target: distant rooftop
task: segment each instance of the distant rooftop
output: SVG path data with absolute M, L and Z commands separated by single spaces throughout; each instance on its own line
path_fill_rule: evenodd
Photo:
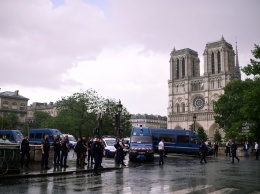
M 11 98 L 15 98 L 20 99 L 29 100 L 29 99 L 21 95 L 19 95 L 19 90 L 14 91 L 16 92 L 4 91 L 6 92 L 0 92 L 0 97 Z

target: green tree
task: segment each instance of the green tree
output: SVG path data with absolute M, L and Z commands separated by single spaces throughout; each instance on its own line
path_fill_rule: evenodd
M 36 110 L 34 114 L 35 118 L 35 122 L 30 125 L 34 127 L 37 128 L 43 128 L 47 127 L 49 128 L 51 124 L 52 118 L 52 116 L 47 112 L 37 110 L 37 112 Z
M 221 143 L 222 138 L 220 133 L 218 129 L 216 129 L 214 135 L 214 141 L 219 141 L 217 142 Z
M 1 127 L 4 129 L 16 129 L 18 127 L 19 121 L 17 114 L 13 113 L 7 113 L 5 114 L 4 115 L 2 119 L 1 117 Z
M 76 136 L 80 136 L 81 137 L 84 132 L 84 136 L 87 132 L 88 134 L 97 126 L 96 115 L 98 112 L 100 108 L 102 102 L 100 98 L 94 90 L 90 89 L 84 92 L 82 90 L 81 92 L 75 93 L 71 96 L 66 97 L 62 97 L 62 99 L 57 102 L 57 105 L 58 115 L 55 121 L 54 125 L 58 123 L 61 124 L 59 129 L 64 132 L 70 131 L 73 130 L 76 134 Z
M 242 71 L 248 76 L 249 75 L 260 75 L 260 61 L 255 60 L 257 59 L 260 59 L 260 49 L 259 45 L 256 45 L 255 43 L 255 48 L 256 49 L 252 50 L 253 57 L 254 55 L 255 59 L 250 59 L 251 64 L 249 64 L 243 68 L 242 67 Z
M 208 138 L 204 129 L 202 128 L 204 127 L 199 127 L 197 130 L 197 134 L 200 140 L 202 141 L 206 141 Z

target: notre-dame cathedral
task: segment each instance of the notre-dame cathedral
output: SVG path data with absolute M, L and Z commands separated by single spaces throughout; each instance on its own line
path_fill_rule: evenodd
M 239 66 L 237 50 L 237 45 L 235 54 L 232 45 L 225 40 L 223 36 L 222 36 L 220 41 L 207 43 L 203 54 L 204 58 L 204 75 L 200 77 L 200 61 L 197 52 L 188 48 L 179 50 L 173 49 L 170 55 L 170 80 L 168 80 L 168 84 L 169 94 L 167 128 L 170 129 L 191 129 L 196 131 L 199 127 L 203 127 L 211 141 L 217 128 L 222 135 L 224 134 L 214 120 L 214 104 L 218 99 L 220 95 L 224 93 L 223 87 L 228 84 L 232 80 L 237 79 L 241 79 L 241 74 Z

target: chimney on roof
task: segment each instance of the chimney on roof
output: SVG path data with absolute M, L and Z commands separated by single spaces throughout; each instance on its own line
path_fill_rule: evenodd
M 16 90 L 15 93 L 16 96 L 20 95 L 19 94 L 19 90 Z

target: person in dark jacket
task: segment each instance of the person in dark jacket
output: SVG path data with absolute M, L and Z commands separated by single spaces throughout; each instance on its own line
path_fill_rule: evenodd
M 20 149 L 21 157 L 21 168 L 23 168 L 24 164 L 24 156 L 26 156 L 26 160 L 25 167 L 28 168 L 30 167 L 28 166 L 30 161 L 30 147 L 28 139 L 28 135 L 27 134 L 24 136 L 24 140 L 23 138 Z
M 79 136 L 78 139 L 76 146 L 75 144 L 74 152 L 78 155 L 77 156 L 76 163 L 78 167 L 80 164 L 80 159 L 82 152 L 82 140 Z
M 93 165 L 93 156 L 91 152 L 91 147 L 93 143 L 93 139 L 92 136 L 88 142 L 87 146 L 88 156 L 88 166 L 91 162 L 91 165 Z
M 94 163 L 95 161 L 94 167 L 94 171 L 93 175 L 95 176 L 100 175 L 97 171 L 98 167 L 102 166 L 101 165 L 103 154 L 103 150 L 104 148 L 101 143 L 101 139 L 100 137 L 96 137 L 96 139 L 93 143 L 91 148 L 91 152 L 94 158 Z
M 57 136 L 54 141 L 54 165 L 60 165 L 60 161 L 61 157 L 60 159 L 61 155 L 60 157 L 61 147 L 61 140 L 60 135 L 57 135 Z
M 67 163 L 67 159 L 69 148 L 69 142 L 68 135 L 66 135 L 64 140 L 62 142 L 62 147 L 61 145 L 62 150 L 61 159 L 61 166 L 65 167 L 66 168 L 68 167 Z
M 233 142 L 232 140 L 231 150 L 232 158 L 232 162 L 230 163 L 234 163 L 234 159 L 235 157 L 238 161 L 238 164 L 240 160 L 236 155 L 237 145 L 234 140 Z
M 47 133 L 46 135 L 45 133 L 44 138 L 41 144 L 42 157 L 41 164 L 41 170 L 48 170 L 51 168 L 48 165 L 49 154 L 50 148 L 49 137 Z
M 203 159 L 205 163 L 207 163 L 206 159 L 207 147 L 204 141 L 203 141 L 201 145 L 199 150 L 201 155 L 201 158 L 200 163 L 202 163 Z

